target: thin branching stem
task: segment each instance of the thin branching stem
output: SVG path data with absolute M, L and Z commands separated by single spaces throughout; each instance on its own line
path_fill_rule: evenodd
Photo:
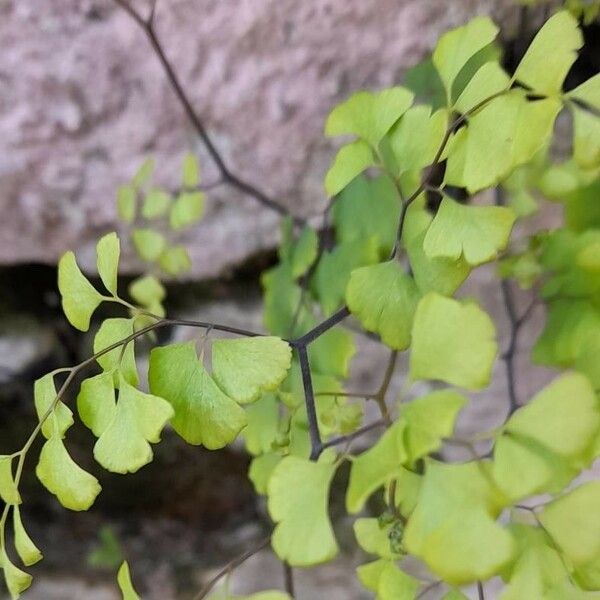
M 194 129 L 202 141 L 209 155 L 215 164 L 220 174 L 220 181 L 255 199 L 261 204 L 280 215 L 291 217 L 296 224 L 304 225 L 305 220 L 298 216 L 292 215 L 289 209 L 272 198 L 265 192 L 234 173 L 227 164 L 208 132 L 201 117 L 192 105 L 190 98 L 185 90 L 156 33 L 154 22 L 156 1 L 152 2 L 150 16 L 146 19 L 131 6 L 127 0 L 114 0 L 135 21 L 145 34 L 164 71 L 170 86 L 177 97 Z

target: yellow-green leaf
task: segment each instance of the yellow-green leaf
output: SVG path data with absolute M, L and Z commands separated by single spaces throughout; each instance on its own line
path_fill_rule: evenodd
M 120 242 L 116 233 L 109 233 L 101 238 L 98 243 L 96 248 L 97 256 L 97 267 L 99 275 L 104 285 L 109 292 L 115 296 L 117 295 L 117 286 L 118 270 L 120 251 Z
M 410 362 L 410 376 L 413 380 L 426 379 L 443 381 L 472 390 L 482 389 L 488 385 L 497 351 L 494 325 L 488 314 L 474 302 L 453 300 L 432 292 L 423 297 L 416 310 L 412 334 L 413 341 Z
M 366 169 L 375 164 L 373 154 L 371 148 L 364 142 L 359 140 L 350 144 L 345 145 L 338 151 L 333 164 L 328 171 L 325 178 L 325 188 L 327 195 L 331 197 L 336 195 L 350 183 L 355 178 Z
M 115 372 L 115 385 L 118 385 L 118 372 L 122 373 L 128 383 L 136 386 L 138 382 L 138 376 L 135 358 L 135 350 L 134 341 L 129 341 L 123 351 L 123 344 L 98 357 L 97 362 L 105 372 Z M 109 318 L 102 323 L 94 339 L 94 353 L 98 353 L 129 337 L 133 334 L 133 320 L 125 318 Z
M 10 560 L 4 547 L 0 547 L 0 566 L 2 569 L 7 586 L 12 599 L 14 600 L 18 599 L 23 592 L 29 588 L 32 582 L 32 576 L 16 567 Z
M 325 562 L 334 558 L 338 550 L 328 514 L 330 484 L 335 472 L 335 466 L 328 463 L 324 455 L 318 463 L 292 456 L 286 456 L 275 468 L 268 481 L 268 506 L 269 512 L 276 525 L 272 538 L 272 545 L 279 558 L 294 566 L 309 566 Z
M 124 561 L 119 569 L 117 577 L 117 581 L 123 597 L 123 600 L 140 600 L 140 598 L 133 586 L 131 579 L 130 571 L 128 563 Z
M 63 506 L 71 510 L 78 511 L 88 510 L 92 505 L 100 492 L 101 487 L 95 477 L 85 471 L 75 463 L 68 453 L 60 436 L 54 435 L 43 445 L 36 471 L 36 475 L 41 482 L 51 493 L 55 495 Z
M 567 11 L 560 11 L 551 17 L 542 27 L 530 45 L 514 73 L 514 79 L 526 85 L 539 93 L 551 95 L 560 91 L 566 75 L 577 57 L 577 51 L 583 44 L 583 38 L 576 19 Z
M 152 262 L 158 259 L 166 248 L 167 242 L 166 238 L 159 232 L 149 228 L 133 229 L 132 235 L 132 239 L 137 252 L 142 259 L 149 262 Z
M 0 456 L 0 497 L 5 504 L 14 505 L 18 505 L 22 501 L 17 487 L 14 480 L 12 466 L 13 457 L 4 455 L 5 456 Z
M 60 260 L 58 266 L 58 286 L 61 294 L 63 311 L 71 324 L 76 328 L 82 331 L 88 331 L 91 316 L 103 299 L 101 295 L 89 282 L 81 272 L 75 260 L 75 255 L 71 252 L 66 252 Z
M 63 438 L 65 433 L 73 424 L 73 418 L 72 411 L 61 401 L 56 402 L 57 398 L 57 393 L 53 374 L 49 373 L 36 381 L 34 385 L 34 402 L 38 418 L 40 421 L 45 417 L 42 427 L 42 433 L 48 440 L 55 432 Z M 49 414 L 46 413 L 53 407 Z
M 22 521 L 20 510 L 18 506 L 13 506 L 13 519 L 15 548 L 24 565 L 30 566 L 38 562 L 43 558 L 42 554 L 31 539 L 24 527 Z

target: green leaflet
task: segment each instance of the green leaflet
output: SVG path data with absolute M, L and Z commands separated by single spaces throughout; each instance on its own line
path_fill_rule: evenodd
M 600 72 L 589 79 L 567 94 L 567 97 L 573 98 L 580 101 L 593 108 L 600 111 Z
M 423 248 L 427 231 L 423 232 L 412 237 L 406 245 L 413 277 L 421 293 L 425 294 L 431 290 L 442 295 L 449 296 L 453 295 L 469 275 L 471 268 L 462 254 L 457 258 L 441 256 L 429 257 Z
M 130 341 L 125 347 L 121 346 L 107 352 L 98 358 L 97 361 L 104 371 L 115 373 L 115 384 L 118 385 L 119 380 L 118 373 L 122 373 L 126 381 L 133 385 L 137 385 L 138 381 L 134 342 Z M 94 338 L 93 353 L 97 353 L 127 338 L 133 334 L 133 320 L 125 318 L 111 318 L 104 320 Z
M 287 456 L 276 466 L 268 481 L 268 506 L 269 512 L 276 525 L 272 538 L 272 545 L 279 558 L 294 566 L 310 566 L 331 560 L 339 552 L 328 515 L 329 488 L 335 471 L 335 466 L 326 462 L 325 454 L 319 462 L 313 462 L 293 456 Z M 289 493 L 293 488 L 294 494 Z
M 492 61 L 485 63 L 479 68 L 460 95 L 454 107 L 463 113 L 466 113 L 487 99 L 508 89 L 510 85 L 510 79 L 498 62 Z
M 419 105 L 411 108 L 403 115 L 398 124 L 392 131 L 390 139 L 392 150 L 399 167 L 399 174 L 409 171 L 420 170 L 432 163 L 446 132 L 448 118 L 446 109 L 441 109 L 431 114 L 431 107 L 424 105 Z
M 243 436 L 247 451 L 254 456 L 269 452 L 278 433 L 279 417 L 278 397 L 272 393 L 265 393 L 253 403 L 247 407 L 246 412 L 248 424 L 243 431 Z
M 458 412 L 469 402 L 464 396 L 452 390 L 439 390 L 413 400 L 402 407 L 401 412 L 401 418 L 406 424 L 404 436 L 406 450 L 408 459 L 412 462 L 440 448 L 443 438 L 451 437 L 454 431 L 455 422 Z
M 346 378 L 349 374 L 350 363 L 356 352 L 356 347 L 351 334 L 339 328 L 333 328 L 328 331 L 311 343 L 308 353 L 311 367 L 318 373 L 327 376 Z
M 105 372 L 101 374 L 88 379 L 82 382 L 80 391 L 77 398 L 77 403 L 78 413 L 83 423 L 98 437 L 105 431 L 115 416 L 116 410 L 116 405 L 113 374 L 110 372 Z
M 359 176 L 348 185 L 338 196 L 332 210 L 336 233 L 336 238 L 339 244 L 344 244 L 348 242 L 365 242 L 369 239 L 374 238 L 380 258 L 389 256 L 395 241 L 400 209 L 397 193 L 391 180 L 385 176 L 381 176 L 371 179 L 364 176 Z
M 117 296 L 117 284 L 118 268 L 120 252 L 120 243 L 116 233 L 109 233 L 100 239 L 96 247 L 97 257 L 97 266 L 99 275 L 106 289 L 113 295 Z
M 339 244 L 330 252 L 324 253 L 316 269 L 312 283 L 312 288 L 318 297 L 323 313 L 327 316 L 332 314 L 343 305 L 346 287 L 352 271 L 357 268 L 377 262 L 378 257 L 376 237 L 372 236 L 363 240 L 360 239 Z
M 148 181 L 152 175 L 154 171 L 155 162 L 152 157 L 147 157 L 143 162 L 135 174 L 132 180 L 133 185 L 138 188 L 142 187 Z
M 20 510 L 18 506 L 13 506 L 13 520 L 15 548 L 24 565 L 29 566 L 37 563 L 43 558 L 41 553 L 29 536 L 23 525 Z
M 152 262 L 158 259 L 166 248 L 167 244 L 166 238 L 159 232 L 149 228 L 139 228 L 132 231 L 132 239 L 137 252 L 142 259 L 149 262 Z
M 171 206 L 169 217 L 170 227 L 176 231 L 183 229 L 192 225 L 198 221 L 203 216 L 205 205 L 205 197 L 203 193 L 199 192 L 182 192 Z
M 584 169 L 591 169 L 600 166 L 600 119 L 595 115 L 575 106 L 572 110 L 574 123 L 574 128 L 573 132 L 574 138 L 574 157 L 576 162 Z
M 141 392 L 126 382 L 122 375 L 119 387 L 119 396 L 113 417 L 101 434 L 94 447 L 94 458 L 107 470 L 117 473 L 135 472 L 152 460 L 153 455 L 150 443 L 159 443 L 162 429 L 174 415 L 173 409 L 169 403 L 161 398 Z
M 124 561 L 119 569 L 117 577 L 118 584 L 123 596 L 123 600 L 140 600 L 140 598 L 133 586 L 131 579 L 130 570 L 127 561 Z
M 478 265 L 494 259 L 499 251 L 506 248 L 515 219 L 514 213 L 509 208 L 490 206 L 464 206 L 448 198 L 444 198 L 436 215 L 425 235 L 423 246 L 426 256 L 430 258 L 447 258 L 457 261 L 462 257 L 471 265 Z
M 42 434 L 48 439 L 56 432 L 59 436 L 64 437 L 65 432 L 73 425 L 73 418 L 72 411 L 61 401 L 56 402 L 57 396 L 54 380 L 54 376 L 50 373 L 37 380 L 34 385 L 34 401 L 37 415 L 39 420 L 45 419 L 42 425 Z
M 396 421 L 392 426 L 388 428 L 375 445 L 355 458 L 351 466 L 350 477 L 346 497 L 346 507 L 349 513 L 356 513 L 361 510 L 369 497 L 378 489 L 392 479 L 400 471 L 400 467 L 405 463 L 408 457 L 404 443 L 404 431 L 406 425 L 404 421 Z
M 4 574 L 4 578 L 8 589 L 12 599 L 15 600 L 20 597 L 21 593 L 28 589 L 32 582 L 32 576 L 16 567 L 10 560 L 4 547 L 0 547 L 0 566 Z
M 598 505 L 600 501 L 600 481 L 590 481 L 579 486 L 545 506 L 539 518 L 542 524 L 552 539 L 575 567 L 584 566 L 600 556 L 600 519 L 598 513 Z
M 159 265 L 163 271 L 172 276 L 176 276 L 191 269 L 191 260 L 185 247 L 181 246 L 174 246 L 164 250 L 158 258 Z
M 400 554 L 392 550 L 389 537 L 391 524 L 382 525 L 377 518 L 358 518 L 355 522 L 353 527 L 356 539 L 359 545 L 365 552 L 377 555 L 382 558 L 391 559 L 395 559 L 399 558 Z
M 334 196 L 344 189 L 349 183 L 369 167 L 375 165 L 374 157 L 371 149 L 365 142 L 360 140 L 343 146 L 336 155 L 334 162 L 328 171 L 325 178 L 325 191 L 329 197 Z
M 158 279 L 150 274 L 136 279 L 129 285 L 129 294 L 135 301 L 143 306 L 148 307 L 154 306 L 162 303 L 166 296 L 166 291 L 164 287 Z
M 410 377 L 414 380 L 425 379 L 440 380 L 472 390 L 482 389 L 488 385 L 497 351 L 494 325 L 487 313 L 474 302 L 453 300 L 432 292 L 422 298 L 416 310 L 412 332 L 412 350 L 410 360 Z
M 553 98 L 529 101 L 521 90 L 514 90 L 493 99 L 469 118 L 468 126 L 459 130 L 448 150 L 448 168 L 445 179 L 446 183 L 465 187 L 472 193 L 497 184 L 507 177 L 513 169 L 532 159 L 538 152 L 546 147 L 551 137 L 555 119 L 561 107 L 560 100 Z
M 380 559 L 380 560 L 362 565 L 358 567 L 357 572 L 358 577 L 361 582 L 367 589 L 376 592 L 376 600 L 414 600 L 421 585 L 419 581 L 403 572 L 393 561 Z
M 195 155 L 191 153 L 187 153 L 184 157 L 182 169 L 182 182 L 184 187 L 189 188 L 193 188 L 199 185 L 200 182 L 199 167 L 198 161 Z
M 296 283 L 289 264 L 282 263 L 262 274 L 261 281 L 264 291 L 264 320 L 265 326 L 270 333 L 282 337 L 293 337 L 296 331 L 289 331 L 295 319 L 296 312 L 301 298 L 301 289 Z
M 498 32 L 496 25 L 488 17 L 477 17 L 464 26 L 452 30 L 441 36 L 433 53 L 433 62 L 445 87 L 449 105 L 454 81 L 459 73 L 471 58 L 494 40 Z
M 505 425 L 504 434 L 496 443 L 494 453 L 493 474 L 498 485 L 507 497 L 515 500 L 547 491 L 554 491 L 567 484 L 588 461 L 590 449 L 600 430 L 600 408 L 590 383 L 582 374 L 570 373 L 557 379 L 534 397 L 529 403 L 515 412 Z
M 560 92 L 564 80 L 569 70 L 577 57 L 577 51 L 583 44 L 583 38 L 575 18 L 568 11 L 560 11 L 551 17 L 542 27 L 530 45 L 515 72 L 514 79 L 543 94 L 552 95 Z
M 124 222 L 129 224 L 134 221 L 137 207 L 136 196 L 136 192 L 133 186 L 129 185 L 122 185 L 117 190 L 117 209 L 119 217 Z
M 293 278 L 297 278 L 304 274 L 311 266 L 317 257 L 318 251 L 318 237 L 316 231 L 309 227 L 304 227 L 299 235 L 297 240 L 293 240 L 293 223 L 290 217 L 286 217 L 282 222 L 282 240 L 278 252 L 281 262 L 289 264 Z
M 325 125 L 325 135 L 330 136 L 336 136 L 348 134 L 353 134 L 368 143 L 371 147 L 376 148 L 384 136 L 392 126 L 410 106 L 413 100 L 413 93 L 401 87 L 394 87 L 375 93 L 363 91 L 354 94 L 349 99 L 335 107 L 330 114 Z
M 101 491 L 101 487 L 95 477 L 85 471 L 75 463 L 68 453 L 60 436 L 55 434 L 45 443 L 41 451 L 39 460 L 36 470 L 36 474 L 41 483 L 54 495 L 65 508 L 76 511 L 84 511 L 89 509 Z
M 142 216 L 146 219 L 150 220 L 158 218 L 166 214 L 171 204 L 171 198 L 169 194 L 162 190 L 156 188 L 151 190 L 150 190 L 145 199 L 142 208 Z
M 240 403 L 249 403 L 257 399 L 263 391 L 271 391 L 276 389 L 286 376 L 291 364 L 291 349 L 288 343 L 277 337 L 263 337 L 227 339 L 217 340 L 212 343 L 212 362 L 213 376 L 216 382 L 227 395 Z
M 58 285 L 62 300 L 62 306 L 66 317 L 74 327 L 82 331 L 87 331 L 89 327 L 91 316 L 103 299 L 101 295 L 89 282 L 81 272 L 76 262 L 74 252 L 66 252 L 60 260 L 58 266 Z
M 435 574 L 450 584 L 459 585 L 477 580 L 486 580 L 512 559 L 515 548 L 510 534 L 494 521 L 500 509 L 496 492 L 492 486 L 488 463 L 474 462 L 459 464 L 445 464 L 429 461 L 417 505 L 407 524 L 404 541 L 408 551 L 422 559 Z M 487 552 L 480 552 L 483 544 Z
M 13 457 L 4 455 L 5 456 L 0 456 L 0 499 L 7 504 L 12 505 L 17 505 L 21 503 L 21 498 L 13 476 L 12 465 Z
M 189 342 L 153 349 L 150 356 L 149 381 L 152 393 L 167 400 L 172 406 L 175 412 L 172 422 L 174 430 L 189 443 L 195 445 L 203 445 L 209 449 L 221 448 L 233 441 L 246 424 L 247 420 L 244 410 L 220 389 L 198 359 L 193 342 Z
M 282 459 L 281 455 L 271 452 L 256 457 L 251 461 L 248 475 L 254 486 L 256 493 L 262 495 L 266 495 L 267 493 L 268 482 L 272 473 L 277 465 Z
M 363 267 L 352 271 L 346 294 L 346 300 L 351 312 L 356 316 L 366 330 L 378 333 L 383 342 L 396 350 L 405 350 L 409 345 L 413 315 L 420 295 L 413 279 L 404 273 L 400 264 L 396 260 L 376 265 Z

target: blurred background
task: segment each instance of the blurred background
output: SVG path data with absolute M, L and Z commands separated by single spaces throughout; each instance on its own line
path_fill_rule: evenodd
M 146 156 L 156 158 L 155 180 L 164 188 L 177 188 L 182 157 L 190 150 L 199 156 L 203 181 L 208 187 L 206 217 L 183 237 L 194 267 L 185 277 L 168 282 L 167 312 L 257 330 L 262 328 L 259 275 L 276 260 L 278 216 L 227 186 L 211 187 L 219 175 L 191 126 L 143 32 L 113 0 L 0 0 L 0 455 L 20 447 L 36 422 L 32 399 L 32 381 L 56 367 L 74 364 L 89 355 L 93 333 L 79 334 L 62 318 L 56 286 L 56 264 L 63 251 L 74 249 L 84 268 L 94 277 L 94 247 L 100 235 L 120 228 L 114 196 L 119 184 L 129 181 Z M 427 56 L 441 33 L 479 15 L 489 15 L 501 25 L 508 66 L 543 21 L 547 5 L 524 8 L 511 0 L 157 0 L 156 33 L 205 124 L 232 171 L 261 187 L 300 216 L 318 215 L 326 203 L 322 182 L 335 148 L 322 134 L 325 117 L 333 105 L 360 88 L 375 89 L 401 83 L 407 69 Z M 170 433 L 156 449 L 154 463 L 125 478 L 103 472 L 91 459 L 92 435 L 81 426 L 73 430 L 70 447 L 76 460 L 99 478 L 105 490 L 89 514 L 69 513 L 41 488 L 28 461 L 24 488 L 26 521 L 46 560 L 30 570 L 36 581 L 25 597 L 42 600 L 116 599 L 115 569 L 126 556 L 139 592 L 150 600 L 190 599 L 224 563 L 259 541 L 270 528 L 263 501 L 256 498 L 246 475 L 249 460 L 241 445 L 217 453 L 187 446 Z M 352 552 L 350 520 L 343 516 L 343 472 L 334 490 L 333 516 L 344 553 L 332 564 L 297 576 L 298 600 L 362 598 L 351 569 L 363 559 Z M 267 549 L 234 573 L 232 589 L 241 593 L 282 585 L 283 570 Z M 499 364 L 494 381 L 461 426 L 491 427 L 507 409 L 503 366 Z M 385 351 L 362 340 L 351 378 L 358 389 L 376 389 L 385 365 Z M 506 324 L 497 283 L 481 268 L 465 293 L 478 295 L 501 327 Z M 596 73 L 600 65 L 600 27 L 596 22 L 586 26 L 586 49 L 570 76 L 575 82 Z M 519 393 L 525 398 L 540 387 L 548 374 L 525 365 L 527 349 L 519 348 Z M 143 269 L 131 248 L 123 248 L 124 284 Z M 530 343 L 544 319 L 537 313 L 523 342 Z M 550 211 L 539 217 L 549 224 L 558 216 Z M 176 329 L 164 335 L 183 337 Z

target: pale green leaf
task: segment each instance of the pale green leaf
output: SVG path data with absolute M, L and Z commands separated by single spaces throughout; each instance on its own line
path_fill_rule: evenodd
M 445 464 L 432 461 L 427 464 L 425 476 L 417 505 L 409 520 L 405 531 L 404 542 L 409 552 L 422 559 L 434 573 L 448 583 L 458 585 L 489 578 L 510 561 L 515 550 L 513 539 L 495 520 L 500 508 L 488 469 L 489 465 L 482 462 L 473 462 L 461 464 Z
M 307 272 L 317 257 L 318 251 L 318 237 L 316 231 L 310 227 L 304 227 L 299 235 L 297 240 L 293 240 L 293 221 L 289 218 L 285 218 L 282 222 L 282 241 L 279 250 L 280 261 L 289 264 L 293 277 L 297 278 Z
M 271 452 L 253 458 L 250 464 L 248 476 L 254 486 L 256 493 L 262 495 L 266 495 L 269 478 L 277 465 L 283 458 L 278 454 Z
M 527 404 L 514 413 L 505 426 L 505 431 L 535 440 L 556 453 L 566 457 L 575 456 L 584 452 L 590 444 L 600 428 L 600 407 L 587 377 L 577 373 L 568 373 L 555 380 L 540 392 Z
M 195 155 L 191 153 L 187 153 L 184 157 L 182 171 L 182 179 L 184 187 L 189 188 L 193 188 L 197 186 L 200 180 L 199 173 L 199 167 L 197 159 Z
M 600 166 L 600 117 L 578 107 L 574 107 L 572 112 L 574 123 L 573 131 L 574 139 L 573 143 L 575 160 L 583 169 L 591 169 Z
M 391 147 L 399 168 L 399 173 L 415 170 L 420 170 L 432 163 L 440 146 L 446 131 L 448 118 L 446 109 L 441 109 L 431 114 L 431 107 L 424 105 L 419 105 L 411 108 L 405 113 L 398 124 L 393 130 L 390 136 Z
M 370 591 L 377 592 L 379 581 L 382 573 L 389 563 L 389 561 L 381 559 L 361 565 L 357 569 L 357 575 L 360 582 Z
M 31 539 L 24 527 L 22 521 L 20 510 L 18 506 L 13 506 L 13 513 L 14 539 L 16 551 L 25 566 L 30 566 L 38 562 L 43 558 L 42 554 Z
M 313 289 L 319 298 L 319 302 L 325 316 L 329 316 L 343 305 L 345 292 L 351 272 L 359 267 L 377 262 L 378 257 L 376 237 L 372 236 L 364 240 L 360 239 L 339 244 L 330 252 L 324 253 L 316 269 L 312 282 Z
M 72 411 L 61 401 L 56 402 L 57 398 L 57 393 L 54 381 L 54 376 L 50 373 L 35 381 L 34 387 L 34 402 L 37 416 L 40 421 L 46 416 L 45 420 L 42 426 L 42 434 L 48 439 L 55 433 L 63 438 L 65 433 L 73 424 L 73 418 Z
M 311 367 L 317 372 L 322 375 L 344 378 L 348 377 L 350 365 L 352 359 L 356 352 L 356 346 L 353 340 L 352 334 L 340 328 L 331 328 L 311 343 L 309 351 L 309 355 Z
M 196 445 L 202 444 L 209 449 L 219 449 L 232 442 L 247 422 L 245 411 L 233 400 L 223 393 L 198 359 L 193 342 L 190 342 L 152 349 L 150 360 L 149 379 L 151 392 L 165 399 L 173 406 L 175 414 L 171 422 L 175 431 L 189 443 Z
M 104 373 L 87 379 L 82 382 L 80 391 L 77 398 L 77 407 L 79 415 L 83 423 L 98 437 L 104 432 L 115 416 L 116 408 L 113 374 L 109 372 Z
M 157 260 L 166 248 L 167 242 L 166 238 L 159 232 L 149 228 L 139 228 L 132 231 L 132 239 L 137 252 L 143 260 L 151 262 Z
M 279 419 L 279 412 L 278 399 L 276 395 L 272 393 L 265 393 L 257 400 L 247 407 L 246 411 L 248 424 L 243 431 L 243 437 L 245 442 L 246 448 L 250 454 L 257 455 L 268 452 L 272 449 L 272 445 L 277 435 Z
M 97 267 L 100 278 L 108 291 L 115 296 L 117 295 L 117 284 L 118 270 L 120 251 L 120 242 L 116 233 L 109 233 L 101 238 L 98 243 L 96 248 L 97 256 Z
M 115 384 L 118 385 L 118 371 L 123 374 L 127 382 L 136 386 L 138 382 L 138 376 L 135 358 L 135 350 L 134 341 L 129 341 L 123 351 L 123 344 L 98 357 L 97 361 L 104 371 L 115 372 Z M 94 339 L 93 349 L 96 354 L 130 337 L 133 333 L 133 320 L 125 318 L 110 318 L 103 321 Z
M 135 218 L 136 208 L 136 192 L 133 186 L 129 185 L 121 185 L 117 190 L 117 208 L 118 214 L 121 220 L 129 224 L 133 222 Z
M 166 296 L 166 291 L 164 287 L 158 279 L 152 275 L 145 275 L 134 280 L 129 287 L 129 294 L 139 304 L 147 307 L 162 303 Z
M 430 258 L 447 258 L 457 261 L 462 257 L 471 265 L 478 265 L 494 259 L 507 245 L 515 219 L 514 213 L 509 208 L 492 206 L 464 206 L 446 197 L 442 201 L 440 207 L 425 236 L 423 247 L 425 254 Z
M 421 299 L 416 310 L 412 332 L 412 350 L 410 360 L 410 376 L 412 380 L 426 379 L 443 381 L 472 390 L 482 389 L 489 384 L 491 373 L 497 350 L 494 325 L 488 314 L 473 302 L 452 300 L 435 293 L 429 293 Z
M 94 457 L 103 467 L 112 472 L 122 473 L 135 472 L 152 460 L 153 454 L 149 443 L 159 443 L 162 430 L 174 414 L 173 408 L 167 401 L 159 397 L 143 393 L 127 383 L 121 375 L 119 390 L 119 396 L 113 418 L 99 438 L 94 448 Z
M 371 148 L 364 142 L 360 140 L 343 146 L 337 153 L 334 162 L 328 171 L 325 178 L 325 189 L 328 196 L 333 197 L 346 187 L 349 183 L 369 167 L 375 165 L 373 154 Z
M 123 600 L 140 600 L 140 598 L 133 586 L 131 579 L 130 571 L 128 563 L 124 561 L 119 569 L 117 577 L 117 581 L 122 594 Z
M 375 238 L 380 258 L 389 256 L 395 241 L 397 225 L 400 213 L 400 205 L 397 192 L 391 180 L 385 176 L 381 176 L 371 179 L 363 175 L 356 178 L 339 194 L 333 207 L 333 219 L 336 230 L 336 239 L 338 243 L 355 242 L 359 241 L 365 243 L 367 239 Z
M 353 528 L 357 542 L 364 551 L 371 554 L 377 555 L 382 558 L 391 559 L 398 558 L 399 554 L 393 551 L 391 548 L 389 536 L 390 530 L 390 524 L 382 525 L 378 518 L 360 518 L 355 521 Z
M 583 44 L 583 38 L 576 19 L 567 11 L 560 11 L 551 17 L 542 27 L 530 45 L 514 73 L 514 79 L 543 94 L 552 95 L 560 91 L 566 75 L 577 57 L 577 51 Z
M 576 99 L 584 103 L 588 106 L 600 111 L 600 72 L 578 86 L 567 94 L 568 97 Z
M 393 561 L 381 559 L 376 561 L 359 566 L 357 570 L 358 577 L 362 584 L 368 589 L 376 593 L 376 600 L 414 600 L 421 585 L 419 581 L 403 572 Z
M 286 376 L 291 364 L 291 349 L 288 343 L 277 337 L 262 337 L 227 339 L 215 340 L 212 344 L 212 362 L 213 376 L 216 382 L 229 397 L 241 403 L 248 403 L 257 399 L 263 391 L 271 391 L 276 389 Z
M 440 448 L 443 439 L 451 437 L 454 431 L 455 422 L 458 412 L 469 402 L 464 396 L 454 390 L 439 390 L 416 399 L 402 406 L 401 413 L 401 418 L 406 424 L 404 437 L 407 454 L 410 461 L 414 461 Z
M 455 108 L 461 112 L 466 113 L 491 97 L 509 88 L 510 84 L 510 79 L 498 62 L 491 61 L 482 65 L 469 82 L 459 97 L 455 104 Z
M 48 490 L 57 497 L 60 503 L 66 508 L 76 511 L 84 511 L 90 508 L 101 491 L 101 487 L 95 477 L 85 471 L 75 463 L 68 453 L 60 436 L 54 435 L 44 445 L 41 451 L 39 460 L 36 470 L 37 477 Z
M 327 119 L 325 130 L 326 136 L 335 136 L 347 134 L 354 134 L 375 148 L 392 126 L 410 106 L 413 100 L 413 93 L 401 87 L 394 87 L 375 93 L 363 91 L 354 94 L 347 100 L 334 108 Z
M 407 244 L 407 250 L 413 276 L 419 290 L 424 294 L 431 291 L 447 296 L 453 295 L 469 275 L 471 268 L 462 254 L 457 258 L 441 256 L 431 257 L 426 254 L 424 247 L 426 230 L 419 234 L 412 237 Z
M 361 510 L 369 497 L 378 489 L 392 479 L 399 472 L 401 465 L 408 459 L 403 437 L 405 428 L 405 421 L 398 421 L 388 428 L 375 445 L 355 458 L 351 465 L 350 476 L 346 497 L 346 507 L 349 513 L 356 513 Z
M 89 282 L 81 272 L 75 260 L 75 255 L 71 252 L 66 252 L 60 260 L 58 266 L 58 285 L 62 300 L 62 306 L 66 317 L 74 327 L 82 331 L 88 331 L 91 316 L 103 299 L 101 295 Z
M 268 481 L 268 506 L 269 512 L 276 525 L 272 538 L 272 545 L 279 558 L 294 566 L 310 566 L 331 560 L 339 552 L 328 515 L 329 497 L 329 489 L 335 470 L 335 466 L 326 462 L 324 456 L 318 463 L 288 455 L 275 468 Z
M 383 342 L 396 350 L 403 350 L 409 346 L 413 315 L 420 295 L 414 280 L 403 272 L 401 265 L 395 260 L 376 265 L 363 267 L 352 271 L 346 293 L 346 300 L 352 314 L 356 316 L 366 330 L 379 334 Z
M 137 187 L 141 187 L 148 181 L 152 174 L 154 170 L 154 159 L 148 156 L 141 165 L 138 170 L 135 174 L 132 180 L 133 185 Z
M 600 516 L 598 509 L 600 502 L 600 481 L 591 481 L 581 485 L 546 505 L 539 517 L 540 521 L 552 539 L 575 566 L 584 565 L 600 555 Z
M 170 226 L 173 230 L 177 231 L 190 226 L 200 220 L 204 213 L 204 202 L 205 198 L 203 193 L 199 192 L 183 192 L 177 198 L 173 204 L 170 211 Z
M 0 456 L 0 497 L 5 504 L 13 505 L 17 505 L 21 503 L 21 498 L 13 476 L 12 465 L 13 457 L 4 455 L 5 456 Z
M 450 99 L 454 81 L 461 70 L 474 55 L 492 42 L 498 33 L 498 27 L 487 17 L 476 17 L 464 26 L 454 29 L 441 36 L 433 53 L 433 62 L 445 87 L 448 100 Z
M 142 216 L 146 219 L 154 219 L 163 216 L 169 208 L 171 202 L 171 198 L 169 194 L 162 190 L 154 187 L 146 196 L 142 208 Z
M 9 558 L 4 547 L 0 547 L 0 565 L 4 574 L 4 578 L 6 582 L 8 590 L 13 600 L 18 599 L 23 592 L 29 588 L 32 582 L 32 576 L 21 570 L 12 563 Z
M 171 275 L 175 276 L 190 270 L 192 265 L 191 260 L 187 251 L 184 246 L 174 246 L 165 250 L 158 259 L 158 263 L 162 270 Z

